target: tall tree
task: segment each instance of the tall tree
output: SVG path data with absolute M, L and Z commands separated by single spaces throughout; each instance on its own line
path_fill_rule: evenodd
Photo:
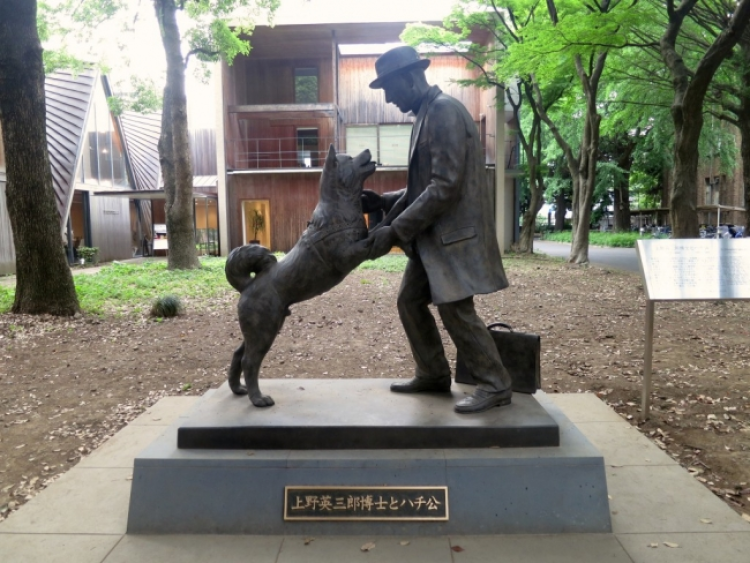
M 703 104 L 712 80 L 723 61 L 730 55 L 750 20 L 750 0 L 717 0 L 729 16 L 725 28 L 719 33 L 700 58 L 694 69 L 690 69 L 686 63 L 682 48 L 677 48 L 680 32 L 687 17 L 696 6 L 699 0 L 682 0 L 676 7 L 674 0 L 667 0 L 665 6 L 668 18 L 667 26 L 660 40 L 661 54 L 671 74 L 674 90 L 674 96 L 671 110 L 675 131 L 673 184 L 670 199 L 670 217 L 674 238 L 690 238 L 698 235 L 697 196 L 698 146 L 703 123 Z
M 176 16 L 179 5 L 173 0 L 154 0 L 154 7 L 159 26 L 167 64 L 167 78 L 164 90 L 160 137 L 158 147 L 166 200 L 165 206 L 167 230 L 170 238 L 170 251 L 168 255 L 168 268 L 173 269 L 188 269 L 200 267 L 195 244 L 193 216 L 194 212 L 192 164 L 189 143 L 189 135 L 187 119 L 187 101 L 185 87 L 185 63 L 181 51 L 181 38 Z
M 495 0 L 483 0 L 484 10 L 477 10 L 477 4 L 469 0 L 462 0 L 445 21 L 443 28 L 418 24 L 408 25 L 402 36 L 403 40 L 413 45 L 428 44 L 435 47 L 448 48 L 465 58 L 470 66 L 480 70 L 479 78 L 463 82 L 467 85 L 496 88 L 505 94 L 495 101 L 502 109 L 506 100 L 512 107 L 515 123 L 519 125 L 518 138 L 525 160 L 525 167 L 528 175 L 529 203 L 523 215 L 521 232 L 514 249 L 521 253 L 532 253 L 537 215 L 544 203 L 545 182 L 542 149 L 542 121 L 533 92 L 530 75 L 521 73 L 498 78 L 498 71 L 510 45 L 523 42 L 522 29 L 535 18 L 536 3 L 524 0 L 504 2 L 502 10 Z M 553 84 L 545 93 L 544 107 L 552 106 L 561 96 L 569 84 L 568 80 Z M 478 29 L 487 31 L 492 40 L 483 44 L 475 43 L 467 44 L 467 38 Z M 522 106 L 532 114 L 531 120 L 521 119 Z
M 37 5 L 35 0 L 1 0 L 0 5 L 0 119 L 6 155 L 6 171 L 7 175 L 6 196 L 16 252 L 16 286 L 15 299 L 12 309 L 14 313 L 36 314 L 73 315 L 79 310 L 74 284 L 63 249 L 61 222 L 55 203 L 46 134 L 46 115 L 42 50 L 37 29 Z
M 154 10 L 167 63 L 167 73 L 163 98 L 161 134 L 158 147 L 166 198 L 165 204 L 167 229 L 170 241 L 168 264 L 169 269 L 192 269 L 200 266 L 195 245 L 193 217 L 194 212 L 192 164 L 189 143 L 185 81 L 185 70 L 192 56 L 204 63 L 222 58 L 230 64 L 237 55 L 250 53 L 250 44 L 247 38 L 252 32 L 255 18 L 265 14 L 270 20 L 279 4 L 279 0 L 152 0 Z M 78 23 L 90 30 L 92 22 L 103 17 L 115 18 L 127 7 L 121 0 L 66 0 L 66 11 Z M 183 29 L 177 24 L 180 18 Z M 187 44 L 187 54 L 182 50 Z M 186 17 L 178 18 L 178 12 Z

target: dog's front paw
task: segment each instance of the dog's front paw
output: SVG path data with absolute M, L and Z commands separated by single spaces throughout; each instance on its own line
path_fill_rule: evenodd
M 271 396 L 258 394 L 256 395 L 251 395 L 250 399 L 253 405 L 257 407 L 266 407 L 274 405 L 274 401 Z
M 234 394 L 239 396 L 243 396 L 248 394 L 248 391 L 245 385 L 239 384 L 233 384 L 230 380 L 229 385 L 229 386 L 231 390 Z

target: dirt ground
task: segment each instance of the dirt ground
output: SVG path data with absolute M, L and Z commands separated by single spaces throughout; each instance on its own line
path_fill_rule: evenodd
M 236 294 L 228 290 L 226 296 L 210 303 L 188 302 L 186 316 L 160 322 L 144 318 L 104 318 L 81 316 L 74 319 L 37 318 L 9 315 L 0 318 L 0 521 L 164 395 L 196 395 L 223 383 L 232 351 L 241 342 L 235 313 Z M 734 302 L 656 304 L 653 415 L 640 429 L 738 512 L 750 512 L 750 303 Z M 496 294 L 476 298 L 477 309 L 485 321 L 504 320 L 519 330 L 542 335 L 542 388 L 547 392 L 594 392 L 634 425 L 638 424 L 644 339 L 644 294 L 639 275 L 596 268 L 580 269 L 547 258 L 509 258 L 505 261 L 512 287 Z M 295 307 L 264 364 L 262 378 L 409 378 L 414 368 L 394 304 L 402 274 L 357 270 L 332 292 Z M 449 358 L 456 357 L 450 341 L 444 336 Z

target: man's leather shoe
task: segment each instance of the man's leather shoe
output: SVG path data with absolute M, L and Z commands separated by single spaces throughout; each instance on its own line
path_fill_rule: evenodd
M 512 390 L 510 389 L 498 392 L 490 392 L 480 389 L 476 389 L 473 394 L 457 402 L 454 408 L 456 412 L 461 414 L 480 413 L 495 407 L 507 405 L 511 404 Z
M 411 380 L 403 382 L 395 382 L 391 384 L 390 389 L 392 392 L 405 393 L 435 392 L 450 392 L 451 382 L 451 377 L 436 379 L 430 379 L 414 377 Z

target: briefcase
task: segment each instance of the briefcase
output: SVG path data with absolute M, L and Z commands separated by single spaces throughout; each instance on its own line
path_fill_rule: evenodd
M 540 371 L 540 339 L 538 335 L 514 332 L 511 326 L 504 323 L 497 322 L 488 325 L 488 329 L 500 354 L 501 359 L 512 379 L 512 388 L 514 392 L 525 393 L 532 393 L 541 388 Z M 456 365 L 455 381 L 459 383 L 476 384 L 477 382 L 470 373 L 459 352 L 457 356 Z M 503 328 L 508 331 L 494 329 Z

